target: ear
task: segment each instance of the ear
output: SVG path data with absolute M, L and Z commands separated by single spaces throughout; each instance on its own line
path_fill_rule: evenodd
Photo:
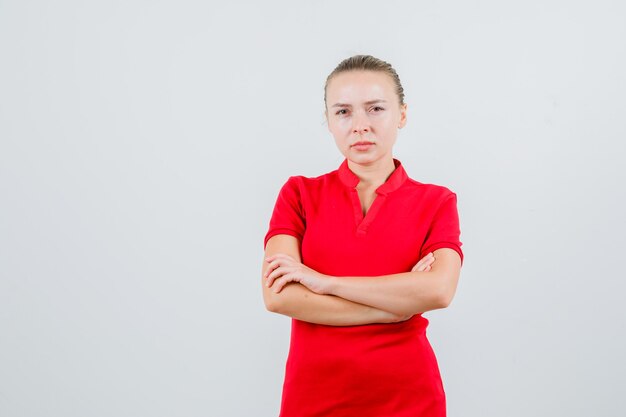
M 400 129 L 406 125 L 407 119 L 407 105 L 406 103 L 400 106 L 400 118 L 398 126 L 399 130 Z

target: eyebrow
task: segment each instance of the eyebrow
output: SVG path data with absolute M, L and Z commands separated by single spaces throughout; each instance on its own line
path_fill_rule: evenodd
M 381 99 L 377 99 L 375 100 L 371 100 L 364 103 L 364 104 L 369 105 L 379 103 L 383 103 L 388 101 Z M 351 107 L 351 104 L 337 103 L 332 106 L 333 107 Z

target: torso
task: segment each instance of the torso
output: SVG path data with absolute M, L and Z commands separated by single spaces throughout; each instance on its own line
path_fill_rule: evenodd
M 436 358 L 426 335 L 428 320 L 419 313 L 410 319 L 397 323 L 375 323 L 358 326 L 326 326 L 293 319 L 289 355 L 286 365 L 280 417 L 310 417 L 324 415 L 336 417 L 370 416 L 403 417 L 410 415 L 445 417 L 445 396 Z M 387 275 L 410 271 L 421 257 L 421 252 L 433 247 L 429 237 L 438 209 L 450 193 L 447 189 L 410 180 L 402 169 L 391 176 L 384 185 L 359 188 L 344 162 L 340 169 L 314 178 L 298 176 L 291 177 L 278 200 L 270 230 L 266 235 L 265 241 L 274 234 L 288 232 L 298 236 L 300 229 L 292 227 L 297 216 L 303 215 L 301 242 L 302 263 L 319 272 L 338 277 Z

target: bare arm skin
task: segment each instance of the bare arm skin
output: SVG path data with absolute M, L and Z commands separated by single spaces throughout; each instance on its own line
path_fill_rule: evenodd
M 417 271 L 374 277 L 329 277 L 325 293 L 334 295 L 349 300 L 385 310 L 400 315 L 411 315 L 431 310 L 448 307 L 455 294 L 461 267 L 461 259 L 457 252 L 449 248 L 442 248 L 434 251 L 435 262 L 431 265 L 431 270 L 423 272 Z
M 355 277 L 336 277 L 322 274 L 308 267 L 286 253 L 277 253 L 269 258 L 267 285 L 279 294 L 286 284 L 296 282 L 303 284 L 314 293 L 331 295 L 393 313 L 400 316 L 412 315 L 446 307 L 450 304 L 456 291 L 461 265 L 460 255 L 451 248 L 442 248 L 434 251 L 429 270 L 420 267 L 409 272 L 381 276 Z M 417 266 L 428 257 L 424 257 Z
M 347 300 L 338 296 L 327 294 L 317 294 L 298 282 L 291 282 L 286 284 L 278 294 L 265 285 L 266 281 L 264 275 L 268 267 L 269 263 L 264 260 L 262 268 L 262 286 L 265 305 L 268 311 L 285 315 L 296 319 L 313 323 L 337 326 L 361 325 L 375 323 L 389 323 L 407 320 L 412 315 L 399 315 L 378 308 Z M 271 237 L 267 242 L 264 259 L 275 254 L 282 253 L 290 256 L 301 263 L 299 240 L 293 236 L 281 234 Z

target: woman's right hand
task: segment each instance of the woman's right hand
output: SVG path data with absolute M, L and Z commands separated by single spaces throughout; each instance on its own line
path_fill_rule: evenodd
M 430 271 L 432 263 L 435 261 L 434 253 L 430 252 L 425 256 L 412 268 L 411 272 L 419 271 L 422 272 Z M 382 315 L 380 322 L 385 323 L 396 323 L 405 321 L 411 318 L 414 315 L 409 315 L 403 316 L 381 310 L 380 312 Z
M 411 272 L 419 271 L 422 272 L 430 271 L 432 263 L 435 261 L 434 253 L 430 252 L 425 256 L 412 268 Z M 390 315 L 386 318 L 389 320 L 388 323 L 395 323 L 405 321 L 411 318 L 413 315 L 402 316 L 391 313 L 387 313 Z
M 431 252 L 425 256 L 412 268 L 411 272 L 419 271 L 422 272 L 430 271 L 431 270 L 431 266 L 432 264 L 435 260 L 434 254 Z

